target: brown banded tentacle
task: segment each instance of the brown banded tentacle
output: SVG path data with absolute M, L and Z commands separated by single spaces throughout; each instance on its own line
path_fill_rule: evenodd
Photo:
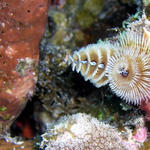
M 78 51 L 75 51 L 72 57 L 70 57 L 70 62 L 72 63 L 72 67 L 73 71 L 75 68 L 77 72 L 81 72 L 81 74 L 84 78 L 85 80 L 89 80 L 97 87 L 103 86 L 104 85 L 108 83 L 108 79 L 105 75 L 105 70 L 108 60 L 111 54 L 112 56 L 114 52 L 110 52 L 115 50 L 111 48 L 111 44 L 107 42 L 102 42 L 100 43 L 94 44 L 90 44 L 87 46 L 82 48 Z

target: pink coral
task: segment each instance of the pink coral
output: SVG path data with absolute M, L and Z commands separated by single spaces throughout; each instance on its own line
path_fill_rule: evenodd
M 142 128 L 138 128 L 136 133 L 133 137 L 135 140 L 141 143 L 143 143 L 147 138 L 147 128 L 145 127 L 140 127 Z

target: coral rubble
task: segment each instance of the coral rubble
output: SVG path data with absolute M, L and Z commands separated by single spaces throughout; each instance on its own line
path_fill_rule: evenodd
M 8 0 L 2 0 L 0 3 L 0 132 L 4 131 L 4 129 L 8 129 L 11 124 L 15 118 L 19 115 L 21 111 L 24 107 L 27 101 L 26 97 L 30 97 L 33 93 L 33 89 L 37 79 L 36 74 L 36 67 L 38 63 L 39 57 L 39 43 L 44 33 L 47 16 L 48 6 L 48 0 L 40 0 L 24 1 L 16 0 L 12 1 Z
M 9 143 L 7 140 L 7 142 L 3 140 L 0 140 L 1 146 L 0 144 L 0 149 L 3 150 L 7 150 L 5 149 L 9 150 L 7 149 L 12 150 L 12 149 L 17 150 L 22 150 L 20 149 L 27 150 L 34 150 L 33 145 L 34 144 L 33 141 L 30 140 L 26 141 L 21 145 L 19 145 L 15 143 Z

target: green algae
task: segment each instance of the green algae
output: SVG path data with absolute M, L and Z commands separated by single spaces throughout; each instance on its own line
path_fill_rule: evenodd
M 0 108 L 0 112 L 1 111 L 3 112 L 7 110 L 7 107 L 5 106 L 1 106 Z
M 143 0 L 144 6 L 148 7 L 146 6 L 150 5 L 150 1 L 148 0 Z
M 35 64 L 35 60 L 27 57 L 28 58 L 18 60 L 18 63 L 16 67 L 17 72 L 22 76 L 26 76 L 27 75 L 29 70 L 34 68 Z
M 94 18 L 90 12 L 85 10 L 81 10 L 83 11 L 78 12 L 76 16 L 77 18 L 77 20 L 79 24 L 81 27 L 82 28 L 84 29 L 89 27 L 93 22 L 94 24 Z
M 104 4 L 104 0 L 87 0 L 84 5 L 84 9 L 89 11 L 93 16 L 95 16 L 100 15 L 98 14 L 102 11 Z

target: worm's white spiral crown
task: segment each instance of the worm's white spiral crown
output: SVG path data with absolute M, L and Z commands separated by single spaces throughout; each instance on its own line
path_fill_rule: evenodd
M 69 57 L 69 63 L 72 64 L 72 69 L 77 71 L 81 73 L 86 80 L 90 80 L 96 87 L 100 87 L 108 83 L 110 87 L 115 94 L 128 102 L 135 104 L 140 104 L 141 101 L 146 100 L 150 100 L 150 21 L 146 18 L 145 13 L 141 19 L 132 23 L 128 25 L 126 31 L 117 36 L 117 41 L 115 41 L 113 45 L 112 42 L 107 41 L 105 42 L 101 42 L 97 44 L 91 44 L 86 47 L 81 48 L 79 51 L 75 51 L 73 55 Z
M 135 104 L 139 104 L 142 100 L 146 100 L 150 99 L 150 55 L 149 53 L 150 49 L 149 38 L 146 38 L 150 35 L 148 31 L 144 28 L 143 27 L 143 31 L 139 34 L 131 30 L 128 31 L 122 35 L 121 36 L 121 40 L 116 44 L 116 48 L 118 49 L 114 56 L 113 56 L 109 59 L 108 64 L 106 70 L 108 76 L 109 82 L 110 87 L 115 94 L 128 102 L 134 103 Z
M 69 57 L 69 63 L 72 64 L 72 69 L 74 72 L 75 68 L 77 72 L 81 72 L 81 74 L 87 82 L 87 80 L 90 80 L 96 87 L 100 87 L 107 84 L 108 83 L 108 79 L 105 75 L 105 71 L 109 58 L 113 55 L 115 50 L 113 46 L 109 43 L 100 41 L 102 42 L 100 42 L 96 44 L 90 44 L 87 46 L 82 48 L 78 51 L 75 51 L 73 55 Z

